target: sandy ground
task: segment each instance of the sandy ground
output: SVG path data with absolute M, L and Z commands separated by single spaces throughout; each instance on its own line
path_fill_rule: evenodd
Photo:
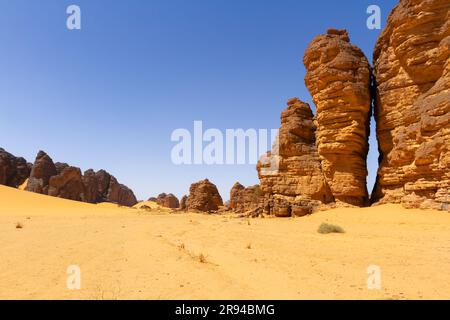
M 154 206 L 151 212 L 138 209 L 120 208 L 112 204 L 92 205 L 43 196 L 0 186 L 0 299 L 300 299 L 450 299 L 450 215 L 443 212 L 408 210 L 393 205 L 362 209 L 336 209 L 306 217 L 293 219 L 259 218 L 249 220 L 232 216 L 192 214 L 171 214 L 157 210 Z M 375 264 L 381 269 L 381 290 L 367 289 L 367 267 Z M 79 266 L 81 273 L 81 290 L 67 289 L 67 268 L 71 265 Z M 317 229 L 322 222 L 338 224 L 346 230 L 345 234 L 318 234 Z M 16 228 L 18 222 L 24 228 Z

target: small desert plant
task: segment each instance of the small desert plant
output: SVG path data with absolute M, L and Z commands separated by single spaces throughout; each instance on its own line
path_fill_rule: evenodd
M 331 224 L 326 223 L 322 223 L 319 227 L 318 229 L 318 233 L 324 234 L 333 233 L 345 233 L 344 229 L 339 226 Z
M 246 249 L 251 249 L 252 247 L 251 243 L 249 243 L 248 245 L 247 243 Z
M 207 261 L 206 262 L 206 257 L 202 252 L 198 257 L 198 258 L 201 263 L 206 263 Z
M 185 244 L 183 243 L 181 244 L 177 247 L 181 250 L 185 250 Z
M 16 224 L 16 229 L 22 229 L 23 228 L 23 224 L 19 222 L 17 223 Z

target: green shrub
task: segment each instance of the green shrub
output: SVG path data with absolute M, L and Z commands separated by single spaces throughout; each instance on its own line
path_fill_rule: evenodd
M 319 226 L 318 231 L 318 233 L 324 234 L 333 233 L 345 233 L 344 229 L 339 226 L 331 224 L 323 223 Z

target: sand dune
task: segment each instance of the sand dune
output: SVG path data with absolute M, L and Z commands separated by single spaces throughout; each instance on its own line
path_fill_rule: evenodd
M 428 298 L 450 299 L 450 214 L 442 212 L 409 210 L 393 205 L 362 209 L 336 209 L 302 218 L 290 219 L 259 218 L 250 220 L 229 216 L 192 214 L 173 214 L 107 205 L 93 205 L 48 197 L 0 186 L 0 299 L 223 299 L 352 299 L 397 299 Z M 66 271 L 69 265 L 79 265 L 81 272 L 81 290 L 68 290 L 66 284 L 68 275 Z M 381 290 L 367 290 L 368 265 L 378 265 L 381 269 Z M 344 228 L 347 233 L 323 235 L 316 232 L 322 222 L 335 223 Z M 24 228 L 16 229 L 16 223 L 21 223 Z

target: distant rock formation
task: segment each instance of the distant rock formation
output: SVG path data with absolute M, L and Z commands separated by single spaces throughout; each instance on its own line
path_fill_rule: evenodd
M 90 203 L 96 203 L 102 200 L 101 199 L 99 192 L 99 181 L 94 170 L 90 169 L 85 171 L 82 177 L 82 181 L 84 186 L 84 201 Z
M 180 203 L 179 209 L 182 210 L 186 210 L 187 208 L 187 204 L 186 204 L 188 197 L 185 195 L 181 198 Z
M 223 202 L 221 197 L 216 186 L 207 179 L 191 184 L 188 197 L 186 201 L 186 208 L 189 210 L 193 210 L 206 212 L 217 211 L 221 205 L 223 207 Z
M 36 193 L 48 195 L 49 183 L 51 177 L 57 175 L 57 170 L 55 165 L 52 159 L 43 151 L 39 151 L 36 158 L 32 168 L 30 176 L 25 190 Z
M 4 185 L 16 188 L 22 185 L 28 178 L 30 174 L 31 170 L 31 164 L 27 163 L 25 159 L 21 157 L 17 157 L 7 152 L 2 148 L 0 148 L 0 185 Z
M 376 185 L 371 199 L 373 203 L 402 203 L 408 207 L 434 208 L 448 210 L 450 205 L 450 17 L 450 2 L 446 0 L 423 1 L 417 0 L 401 0 L 388 19 L 387 25 L 379 37 L 374 53 L 374 71 L 376 79 L 376 93 L 375 114 L 380 154 L 380 166 L 378 172 Z
M 49 180 L 48 195 L 76 201 L 85 201 L 85 187 L 83 183 L 82 175 L 80 169 L 75 167 L 67 166 L 61 172 L 56 175 L 52 176 Z
M 156 202 L 160 205 L 167 208 L 171 208 L 174 209 L 179 208 L 179 201 L 177 197 L 172 194 L 160 193 L 156 199 Z
M 122 184 L 118 183 L 117 179 L 113 176 L 111 176 L 107 195 L 106 202 L 110 202 L 118 204 L 118 205 L 131 207 L 138 203 L 133 191 L 126 186 Z
M 39 151 L 35 161 L 31 168 L 27 184 L 24 190 L 28 191 L 66 199 L 91 203 L 109 202 L 124 206 L 132 206 L 137 204 L 137 200 L 132 190 L 122 184 L 118 183 L 117 179 L 104 170 L 96 172 L 91 169 L 87 170 L 82 176 L 80 169 L 69 165 L 65 163 L 58 163 L 54 164 L 53 160 L 43 151 Z M 27 177 L 25 170 L 23 176 L 19 181 L 25 181 Z
M 316 37 L 306 49 L 303 61 L 307 71 L 305 79 L 306 85 L 312 96 L 316 106 L 317 118 L 316 145 L 321 161 L 321 165 L 326 181 L 330 188 L 335 201 L 360 206 L 368 205 L 368 194 L 366 184 L 366 178 L 367 174 L 366 161 L 368 150 L 368 138 L 370 130 L 371 102 L 371 68 L 367 59 L 359 48 L 351 44 L 347 31 L 331 29 L 326 34 Z
M 263 194 L 261 189 L 259 185 L 252 186 L 247 188 L 238 182 L 236 182 L 232 188 L 230 192 L 230 200 L 228 205 L 229 209 L 235 212 L 244 213 L 250 210 L 254 210 L 262 203 L 263 199 Z

